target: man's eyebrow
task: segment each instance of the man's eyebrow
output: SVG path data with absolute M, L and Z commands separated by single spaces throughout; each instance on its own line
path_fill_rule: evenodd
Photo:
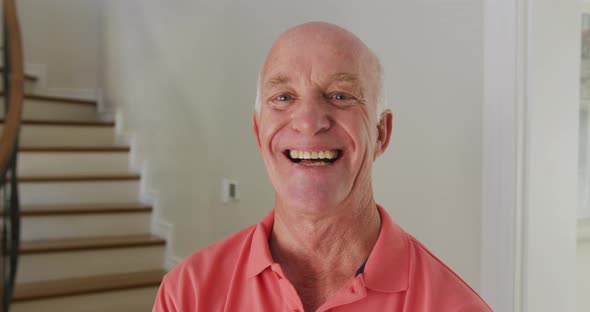
M 282 74 L 279 74 L 267 80 L 264 84 L 265 85 L 270 87 L 287 84 L 288 83 L 290 82 L 290 78 Z
M 358 75 L 352 73 L 346 72 L 341 72 L 331 75 L 330 80 L 333 81 L 349 82 L 358 83 L 359 79 Z
M 360 98 L 364 98 L 365 90 L 358 75 L 353 73 L 345 72 L 340 72 L 332 75 L 331 76 L 331 82 L 346 82 L 352 84 L 352 87 L 358 91 L 359 92 L 359 96 Z
M 330 76 L 330 81 L 351 82 L 356 83 L 360 82 L 359 81 L 358 75 L 352 73 L 346 72 L 338 72 Z M 269 86 L 273 86 L 287 84 L 292 80 L 284 74 L 279 74 L 267 80 L 264 84 Z

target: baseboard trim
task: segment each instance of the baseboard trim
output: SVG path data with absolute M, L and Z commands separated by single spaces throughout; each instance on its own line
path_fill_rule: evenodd
M 126 129 L 124 122 L 124 109 L 118 108 L 114 114 L 117 142 L 124 143 L 130 148 L 129 166 L 133 172 L 139 172 L 141 177 L 140 188 L 140 201 L 146 203 L 152 203 L 152 233 L 166 240 L 165 252 L 163 262 L 163 266 L 166 271 L 170 271 L 184 259 L 174 254 L 174 225 L 162 219 L 160 214 L 161 208 L 158 200 L 160 197 L 157 191 L 151 187 L 151 176 L 147 169 L 144 159 L 141 158 L 141 151 L 139 150 L 137 140 L 134 134 Z
M 173 254 L 173 232 L 174 226 L 170 223 L 162 220 L 158 220 L 157 215 L 153 214 L 154 221 L 153 230 L 154 234 L 166 240 L 166 245 L 164 258 L 163 265 L 166 272 L 171 270 L 183 260 L 179 257 Z M 153 210 L 157 212 L 157 207 Z
M 169 272 L 170 271 L 179 264 L 182 260 L 182 258 L 174 256 L 167 257 L 164 265 L 164 269 Z

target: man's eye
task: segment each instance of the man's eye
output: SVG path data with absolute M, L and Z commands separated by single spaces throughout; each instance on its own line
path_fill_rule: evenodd
M 333 99 L 338 100 L 347 100 L 352 99 L 352 97 L 348 95 L 341 93 L 337 93 L 332 96 Z
M 335 106 L 341 108 L 347 108 L 355 106 L 359 101 L 357 98 L 347 93 L 341 92 L 332 92 L 334 93 L 329 93 L 326 95 L 326 99 Z
M 328 99 L 332 101 L 336 101 L 340 103 L 340 104 L 349 103 L 357 99 L 353 96 L 349 94 L 339 92 L 337 93 L 333 93 L 329 95 L 328 94 Z
M 292 96 L 288 94 L 284 94 L 277 96 L 275 99 L 276 101 L 283 102 L 287 101 L 292 100 Z
M 288 107 L 294 102 L 295 98 L 293 95 L 286 93 L 282 94 L 276 95 L 269 99 L 269 105 L 274 108 L 277 109 L 284 109 Z

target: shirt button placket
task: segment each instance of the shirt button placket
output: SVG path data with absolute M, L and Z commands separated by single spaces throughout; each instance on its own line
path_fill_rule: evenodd
M 297 307 L 297 302 L 300 301 L 293 298 L 299 298 L 297 294 L 292 286 L 289 281 L 282 276 L 278 267 L 272 267 L 272 273 L 274 277 L 277 282 L 282 294 L 282 296 L 285 301 L 287 307 L 287 311 L 302 312 L 303 310 Z
M 301 303 L 298 295 L 294 288 L 288 280 L 284 278 L 279 279 L 279 283 L 283 297 L 286 302 L 289 311 L 303 312 L 303 309 L 301 307 Z

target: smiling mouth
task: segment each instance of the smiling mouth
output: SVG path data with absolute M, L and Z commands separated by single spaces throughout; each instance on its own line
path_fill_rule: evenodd
M 343 151 L 338 149 L 333 150 L 317 151 L 284 150 L 284 154 L 291 162 L 307 166 L 325 166 L 333 163 L 342 157 Z

